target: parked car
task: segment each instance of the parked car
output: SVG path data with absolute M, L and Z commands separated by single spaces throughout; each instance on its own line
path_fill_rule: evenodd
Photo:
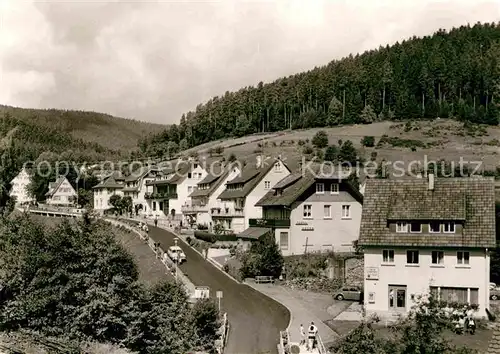
M 172 261 L 177 263 L 180 264 L 186 261 L 187 260 L 186 256 L 182 250 L 179 246 L 170 246 L 167 251 L 167 254 Z
M 500 289 L 498 288 L 490 290 L 490 299 L 492 300 L 496 300 L 500 299 Z
M 334 299 L 341 301 L 344 300 L 357 301 L 361 301 L 363 297 L 363 292 L 361 288 L 352 286 L 351 287 L 347 286 L 348 287 L 344 287 L 333 295 Z

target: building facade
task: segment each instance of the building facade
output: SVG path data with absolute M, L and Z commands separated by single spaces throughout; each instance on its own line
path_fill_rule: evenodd
M 490 259 L 489 250 L 496 247 L 495 224 L 495 199 L 494 180 L 489 178 L 451 178 L 435 179 L 432 174 L 427 178 L 401 180 L 373 179 L 367 180 L 365 192 L 359 244 L 364 249 L 365 271 L 364 291 L 366 314 L 375 313 L 382 316 L 394 316 L 408 312 L 420 295 L 432 293 L 439 301 L 475 305 L 479 307 L 478 315 L 485 316 L 489 305 Z
M 280 159 L 265 159 L 261 156 L 258 156 L 255 164 L 248 164 L 244 166 L 240 174 L 235 178 L 227 182 L 224 191 L 217 197 L 218 201 L 210 210 L 213 223 L 219 225 L 228 232 L 239 234 L 250 228 L 249 219 L 262 218 L 262 207 L 255 204 L 277 183 L 292 172 L 288 168 Z
M 31 181 L 31 176 L 27 170 L 24 167 L 17 176 L 11 181 L 11 185 L 10 196 L 16 198 L 16 204 L 22 205 L 35 202 L 35 198 L 31 197 L 28 191 L 28 187 Z
M 69 206 L 77 204 L 77 193 L 66 177 L 61 176 L 54 182 L 49 183 L 49 189 L 45 196 L 46 196 L 46 203 L 50 205 Z
M 110 203 L 110 198 L 114 195 L 118 195 L 123 197 L 123 193 L 124 183 L 123 178 L 118 178 L 113 174 L 97 185 L 93 187 L 94 206 L 94 210 L 100 214 L 104 214 L 108 210 L 112 209 L 113 207 Z
M 262 219 L 250 219 L 250 226 L 270 228 L 284 256 L 298 255 L 310 252 L 323 252 L 327 251 L 340 252 L 353 252 L 353 242 L 358 239 L 361 218 L 363 197 L 360 192 L 345 179 L 337 177 L 326 177 L 298 174 L 294 174 L 286 177 L 274 186 L 256 205 L 263 207 L 263 214 Z

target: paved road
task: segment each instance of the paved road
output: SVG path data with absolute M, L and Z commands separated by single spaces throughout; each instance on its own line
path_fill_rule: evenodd
M 287 328 L 290 318 L 289 312 L 285 307 L 268 297 L 245 285 L 239 284 L 225 275 L 191 248 L 179 241 L 179 245 L 183 248 L 188 261 L 180 266 L 184 274 L 197 286 L 210 286 L 210 296 L 215 298 L 215 293 L 218 289 L 223 291 L 223 298 L 221 302 L 221 311 L 227 312 L 230 325 L 230 333 L 225 353 L 233 354 L 237 353 L 242 354 L 276 353 L 279 340 L 279 331 Z M 175 235 L 165 230 L 150 226 L 148 235 L 161 245 L 165 249 L 172 245 Z

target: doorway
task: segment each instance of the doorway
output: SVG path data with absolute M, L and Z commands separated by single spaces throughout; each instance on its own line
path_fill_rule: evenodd
M 389 303 L 389 311 L 396 311 L 401 312 L 406 311 L 407 303 L 407 287 L 400 285 L 389 285 L 388 299 Z

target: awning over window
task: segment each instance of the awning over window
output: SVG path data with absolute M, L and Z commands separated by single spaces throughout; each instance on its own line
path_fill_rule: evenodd
M 255 227 L 250 227 L 245 230 L 239 234 L 238 233 L 237 238 L 256 240 L 268 233 L 272 231 L 273 230 L 269 228 Z

